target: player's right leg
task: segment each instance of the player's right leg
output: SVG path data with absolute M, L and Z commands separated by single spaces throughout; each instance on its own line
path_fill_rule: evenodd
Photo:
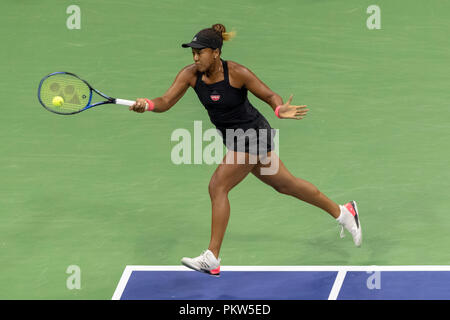
M 212 213 L 211 232 L 211 237 L 208 249 L 199 256 L 195 258 L 184 257 L 181 262 L 184 265 L 194 270 L 216 275 L 220 274 L 220 261 L 219 256 L 220 250 L 227 226 L 230 214 L 230 206 L 228 197 L 228 193 L 250 173 L 252 169 L 256 164 L 256 161 L 250 161 L 250 154 L 241 152 L 228 151 L 222 162 L 217 168 L 214 173 L 209 184 L 209 192 L 211 200 Z

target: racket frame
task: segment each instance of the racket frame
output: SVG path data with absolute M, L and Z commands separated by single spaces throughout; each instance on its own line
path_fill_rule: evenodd
M 64 115 L 71 115 L 79 113 L 86 110 L 100 105 L 111 104 L 118 104 L 131 106 L 135 102 L 130 100 L 118 99 L 110 97 L 105 94 L 94 88 L 85 80 L 81 78 L 75 74 L 70 72 L 58 71 L 60 72 L 54 72 L 46 76 L 40 81 L 38 89 L 38 98 L 42 106 L 47 110 L 57 114 Z M 71 112 L 59 112 L 51 109 L 45 106 L 45 105 L 41 99 L 40 94 L 42 85 L 44 81 L 48 78 L 58 74 L 67 74 L 73 76 L 86 84 L 90 90 L 90 94 L 88 103 L 85 107 L 77 111 Z M 91 105 L 91 103 L 93 96 L 93 91 L 99 95 L 107 100 L 96 103 Z

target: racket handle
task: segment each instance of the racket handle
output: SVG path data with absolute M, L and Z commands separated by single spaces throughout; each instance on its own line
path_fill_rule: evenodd
M 132 100 L 116 99 L 115 100 L 115 104 L 117 104 L 127 106 L 131 106 L 136 102 Z M 146 110 L 148 110 L 149 106 L 147 102 L 146 106 Z
M 127 106 L 132 106 L 135 102 L 136 101 L 129 100 L 119 99 L 115 99 L 115 104 L 117 104 Z

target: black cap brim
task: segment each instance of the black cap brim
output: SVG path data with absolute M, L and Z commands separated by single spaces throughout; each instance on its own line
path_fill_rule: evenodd
M 188 43 L 182 44 L 182 47 L 185 48 L 192 47 L 190 48 L 202 49 L 208 47 L 204 45 L 203 44 L 191 42 L 192 43 Z

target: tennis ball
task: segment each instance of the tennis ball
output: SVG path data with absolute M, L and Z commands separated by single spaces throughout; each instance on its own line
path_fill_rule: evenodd
M 55 96 L 52 101 L 53 105 L 57 107 L 61 107 L 64 102 L 64 99 L 60 96 Z

